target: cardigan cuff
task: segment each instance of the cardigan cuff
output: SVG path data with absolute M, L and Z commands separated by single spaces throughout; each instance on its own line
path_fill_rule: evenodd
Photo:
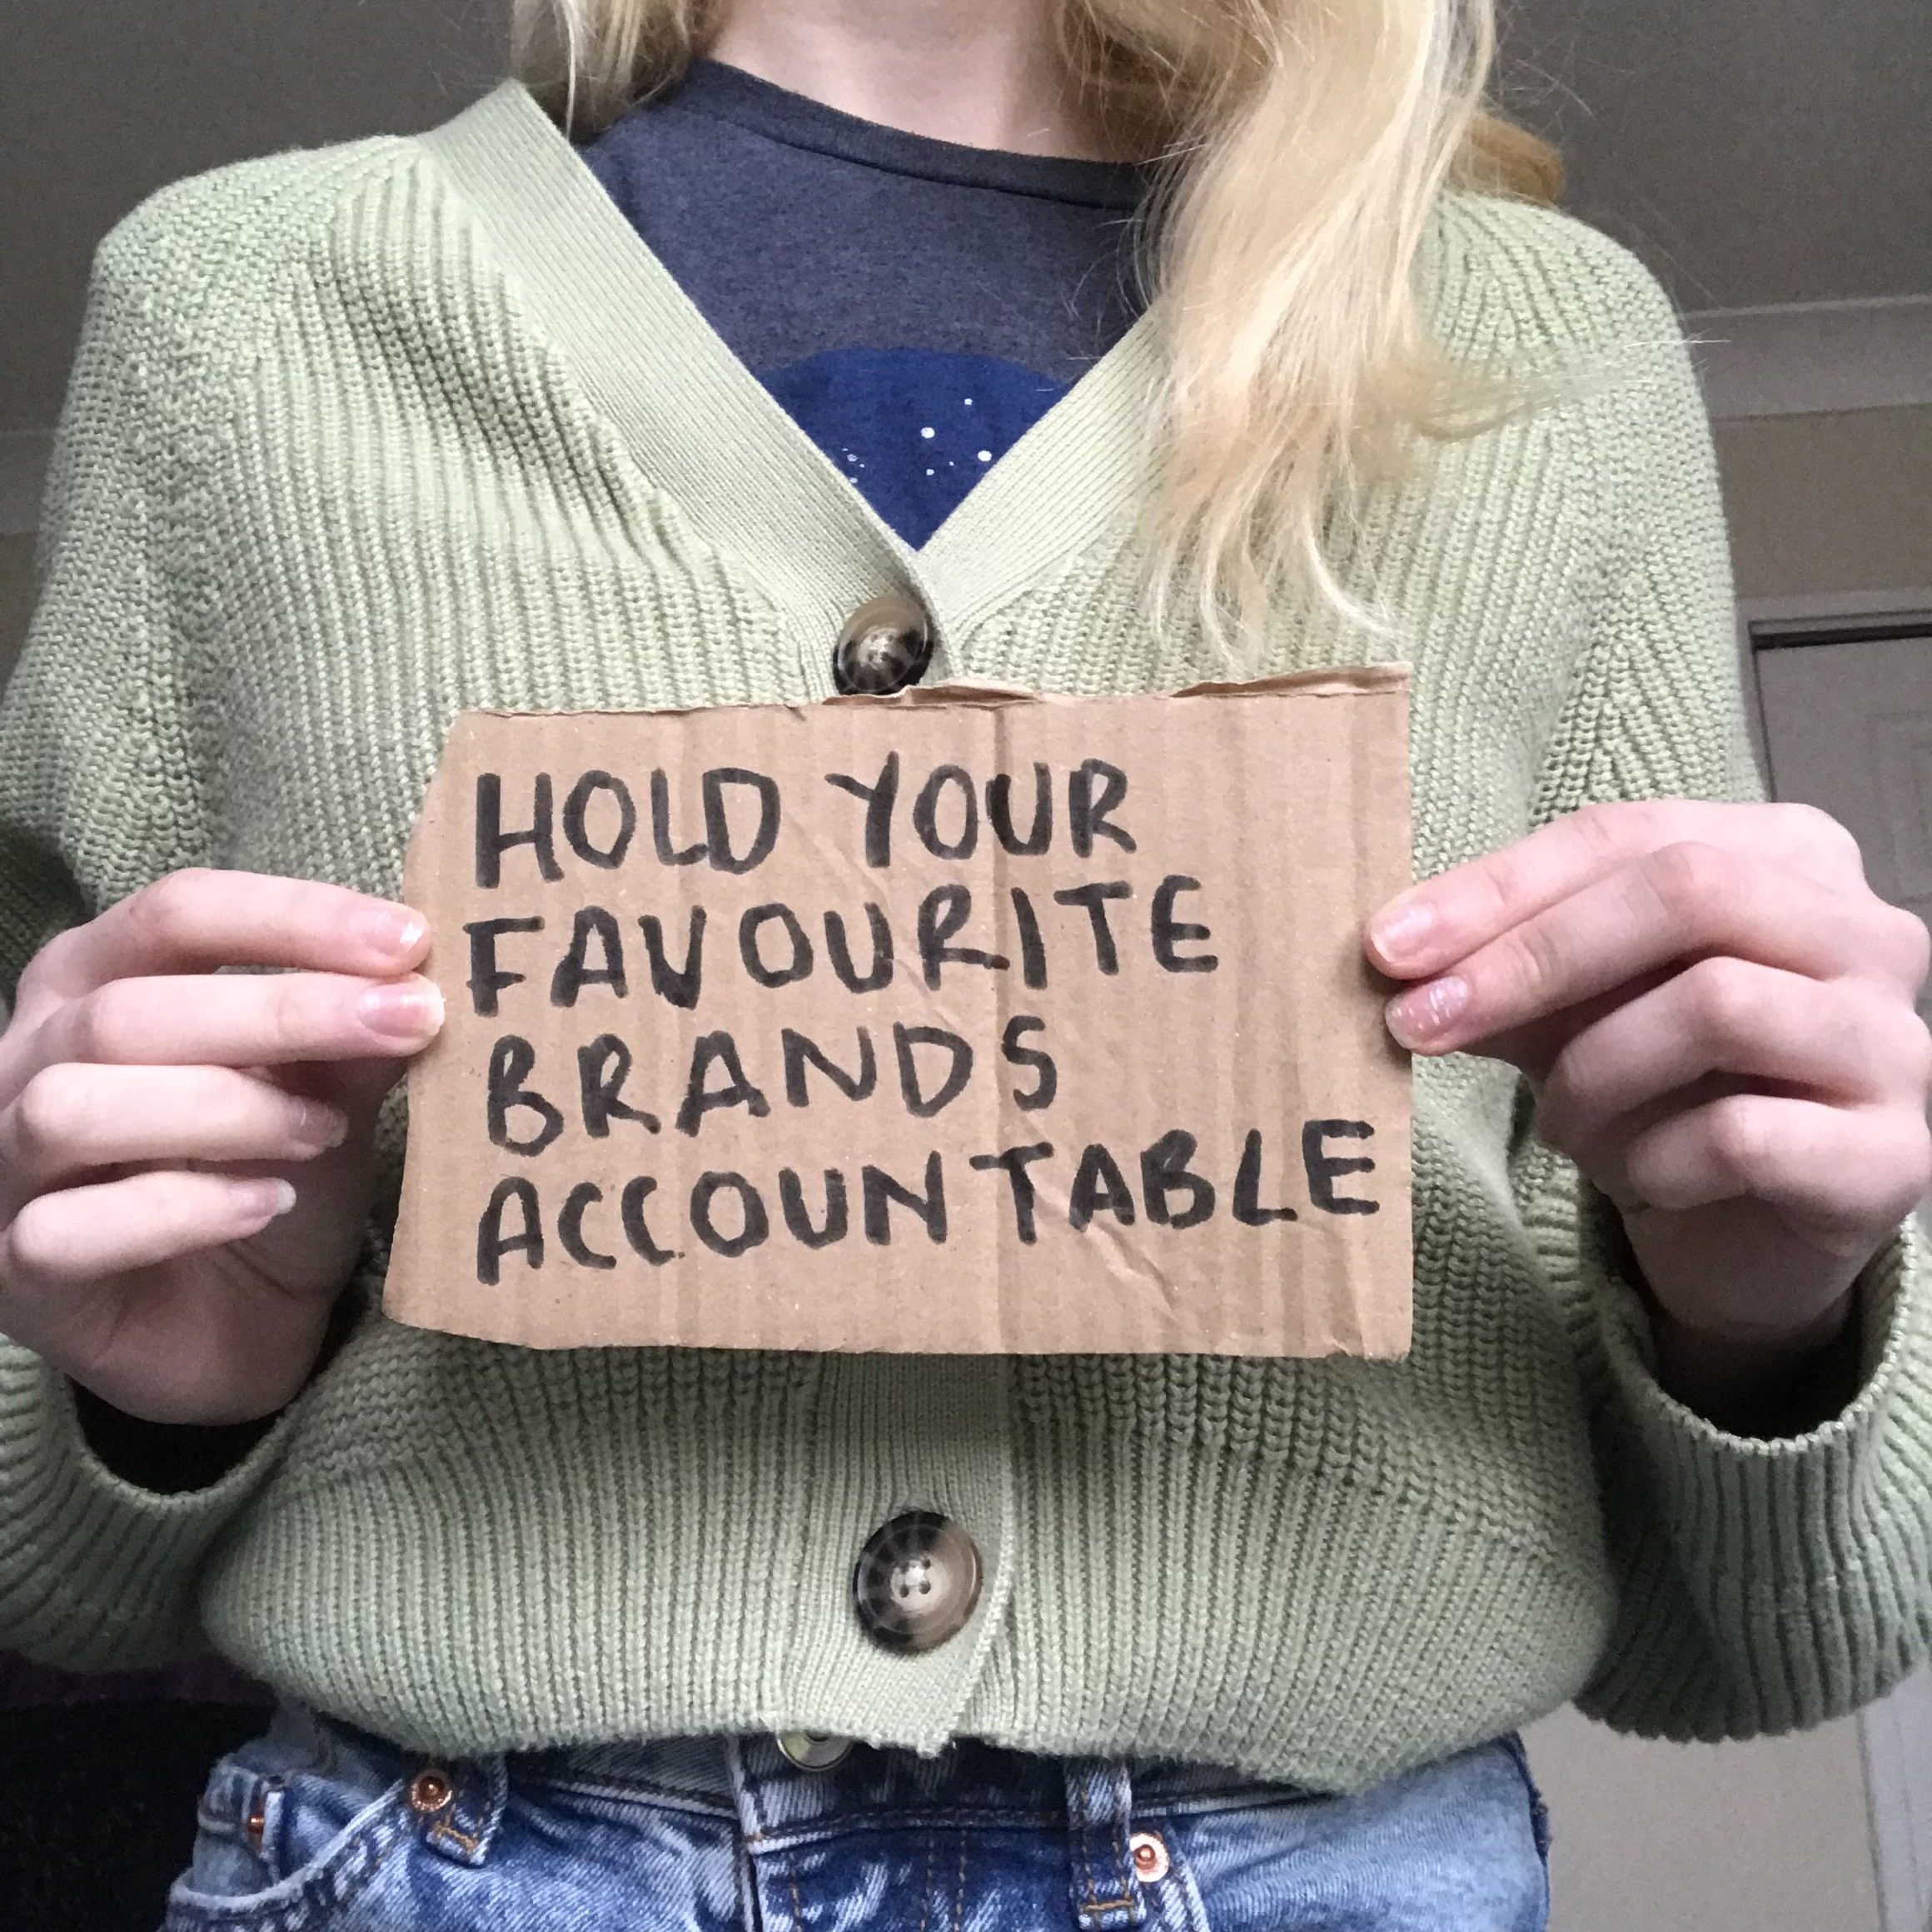
M 1923 1630 L 1932 1506 L 1932 1246 L 1915 1220 L 1903 1224 L 1860 1277 L 1857 1290 L 1859 1363 L 1844 1406 L 1797 1434 L 1761 1437 L 1732 1434 L 1687 1408 L 1661 1388 L 1653 1372 L 1650 1322 L 1641 1296 L 1612 1258 L 1627 1251 L 1614 1205 L 1586 1186 L 1586 1255 L 1610 1376 L 1613 1456 L 1642 1487 L 1683 1586 L 1696 1605 L 1723 1684 L 1710 1687 L 1730 1714 L 1718 1729 L 1732 1735 L 1808 1724 L 1879 1694 L 1910 1666 L 1898 1651 L 1897 1632 Z M 1644 1660 L 1629 1656 L 1624 1672 L 1644 1676 Z M 1673 1674 L 1660 1655 L 1658 1676 Z
M 152 1666 L 194 1654 L 202 1647 L 193 1605 L 200 1566 L 211 1545 L 257 1489 L 278 1457 L 288 1425 L 286 1411 L 232 1466 L 206 1486 L 171 1494 L 139 1486 L 113 1472 L 92 1450 L 82 1431 L 71 1382 L 32 1352 L 0 1338 L 0 1646 L 14 1648 L 38 1662 L 82 1671 Z

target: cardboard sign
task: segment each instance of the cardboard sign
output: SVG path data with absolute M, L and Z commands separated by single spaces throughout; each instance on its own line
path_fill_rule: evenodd
M 447 1024 L 411 1073 L 406 1175 L 386 1307 L 405 1322 L 523 1345 L 665 1344 L 863 1351 L 1399 1355 L 1410 1334 L 1409 1077 L 1359 939 L 1365 916 L 1409 881 L 1406 669 L 1399 665 L 1123 700 L 1048 700 L 954 687 L 893 699 L 676 714 L 465 715 L 453 728 L 409 850 L 405 896 L 430 918 Z

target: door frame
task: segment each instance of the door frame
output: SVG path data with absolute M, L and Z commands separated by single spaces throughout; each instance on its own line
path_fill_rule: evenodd
M 1932 585 L 1875 591 L 1838 591 L 1780 597 L 1739 599 L 1735 606 L 1739 659 L 1747 724 L 1760 772 L 1769 785 L 1771 775 L 1766 747 L 1762 691 L 1755 663 L 1760 650 L 1780 648 L 1773 638 L 1759 636 L 1760 627 L 1808 625 L 1828 625 L 1836 620 L 1855 625 L 1875 620 L 1932 617 Z

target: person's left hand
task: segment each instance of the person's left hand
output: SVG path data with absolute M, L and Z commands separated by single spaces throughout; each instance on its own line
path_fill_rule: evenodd
M 1828 1342 L 1842 1324 L 1857 1275 L 1932 1183 L 1932 1039 L 1913 1005 L 1929 969 L 1926 928 L 1870 890 L 1855 839 L 1834 819 L 1806 806 L 1667 800 L 1594 805 L 1402 894 L 1369 922 L 1366 949 L 1382 972 L 1414 983 L 1389 1002 L 1388 1023 L 1397 1041 L 1421 1054 L 1471 1051 L 1508 1061 L 1529 1077 L 1540 1135 L 1616 1203 L 1661 1324 L 1706 1356 L 1769 1364 Z

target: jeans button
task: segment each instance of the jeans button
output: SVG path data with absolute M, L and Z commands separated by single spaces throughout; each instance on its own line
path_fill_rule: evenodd
M 798 1769 L 815 1771 L 829 1770 L 841 1763 L 853 1749 L 853 1740 L 848 1737 L 806 1731 L 789 1731 L 778 1734 L 775 1740 L 781 1754 Z

